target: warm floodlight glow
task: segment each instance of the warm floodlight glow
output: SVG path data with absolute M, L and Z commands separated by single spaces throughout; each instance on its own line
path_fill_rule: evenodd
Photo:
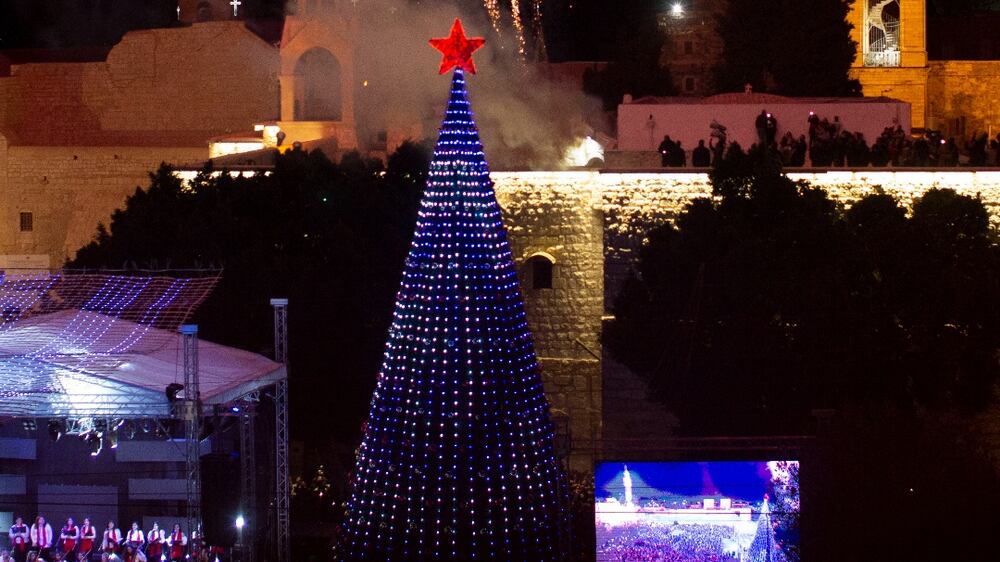
M 245 521 L 244 516 L 240 515 L 235 519 L 235 524 L 237 529 L 242 529 L 245 525 Z
M 676 17 L 682 16 L 684 11 L 683 5 L 678 2 L 671 5 L 671 14 Z
M 564 164 L 571 167 L 583 167 L 587 166 L 594 160 L 600 160 L 603 166 L 604 154 L 604 149 L 602 145 L 589 136 L 579 140 L 575 145 L 568 148 L 564 157 Z

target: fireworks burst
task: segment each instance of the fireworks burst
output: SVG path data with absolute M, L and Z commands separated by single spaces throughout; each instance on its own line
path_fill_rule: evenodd
M 546 57 L 542 24 L 542 0 L 526 0 L 528 3 L 526 8 L 522 6 L 522 0 L 510 0 L 509 7 L 512 26 L 518 53 L 523 62 L 527 60 L 529 53 L 528 43 L 530 34 L 535 58 L 543 61 Z M 484 5 L 492 26 L 500 39 L 500 44 L 502 47 L 505 34 L 505 11 L 501 7 L 500 0 L 484 0 Z M 530 11 L 530 31 L 525 24 L 525 11 Z

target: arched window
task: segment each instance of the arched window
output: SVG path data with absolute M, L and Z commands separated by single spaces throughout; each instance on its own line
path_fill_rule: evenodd
M 540 253 L 532 256 L 527 260 L 527 271 L 530 276 L 532 289 L 549 289 L 553 288 L 553 278 L 554 260 L 550 255 Z
M 295 68 L 296 84 L 295 107 L 295 119 L 299 121 L 338 121 L 342 119 L 341 78 L 341 67 L 336 57 L 324 48 L 313 48 L 304 53 L 299 59 Z

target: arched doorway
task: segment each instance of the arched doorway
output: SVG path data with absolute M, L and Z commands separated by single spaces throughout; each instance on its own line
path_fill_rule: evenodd
M 319 47 L 306 51 L 298 60 L 295 67 L 295 106 L 294 115 L 296 121 L 340 121 L 342 116 L 341 66 L 337 58 L 327 50 Z

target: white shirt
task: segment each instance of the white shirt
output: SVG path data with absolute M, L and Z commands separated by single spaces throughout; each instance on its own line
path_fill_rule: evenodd
M 137 530 L 130 530 L 127 537 L 127 542 L 131 542 L 140 543 L 144 542 L 144 535 L 142 530 L 135 529 Z
M 120 530 L 116 529 L 106 529 L 104 532 L 102 544 L 102 548 L 105 548 L 113 544 L 117 545 L 120 541 L 122 536 Z
M 37 528 L 37 523 L 33 525 L 30 530 L 30 539 L 33 545 L 43 548 L 50 548 L 53 544 L 54 539 L 51 526 L 46 522 L 41 530 Z
M 17 529 L 17 525 L 12 525 L 9 534 L 10 541 L 14 544 L 18 544 L 17 537 L 22 538 L 21 542 L 26 544 L 29 540 L 29 527 L 22 524 L 21 529 L 23 530 L 20 532 L 15 532 L 15 529 Z
M 158 529 L 154 530 L 150 530 L 147 536 L 150 544 L 161 543 L 165 542 L 165 531 L 162 529 Z
M 181 545 L 187 545 L 187 539 L 186 535 L 182 532 L 171 533 L 170 542 L 172 546 L 175 542 Z

